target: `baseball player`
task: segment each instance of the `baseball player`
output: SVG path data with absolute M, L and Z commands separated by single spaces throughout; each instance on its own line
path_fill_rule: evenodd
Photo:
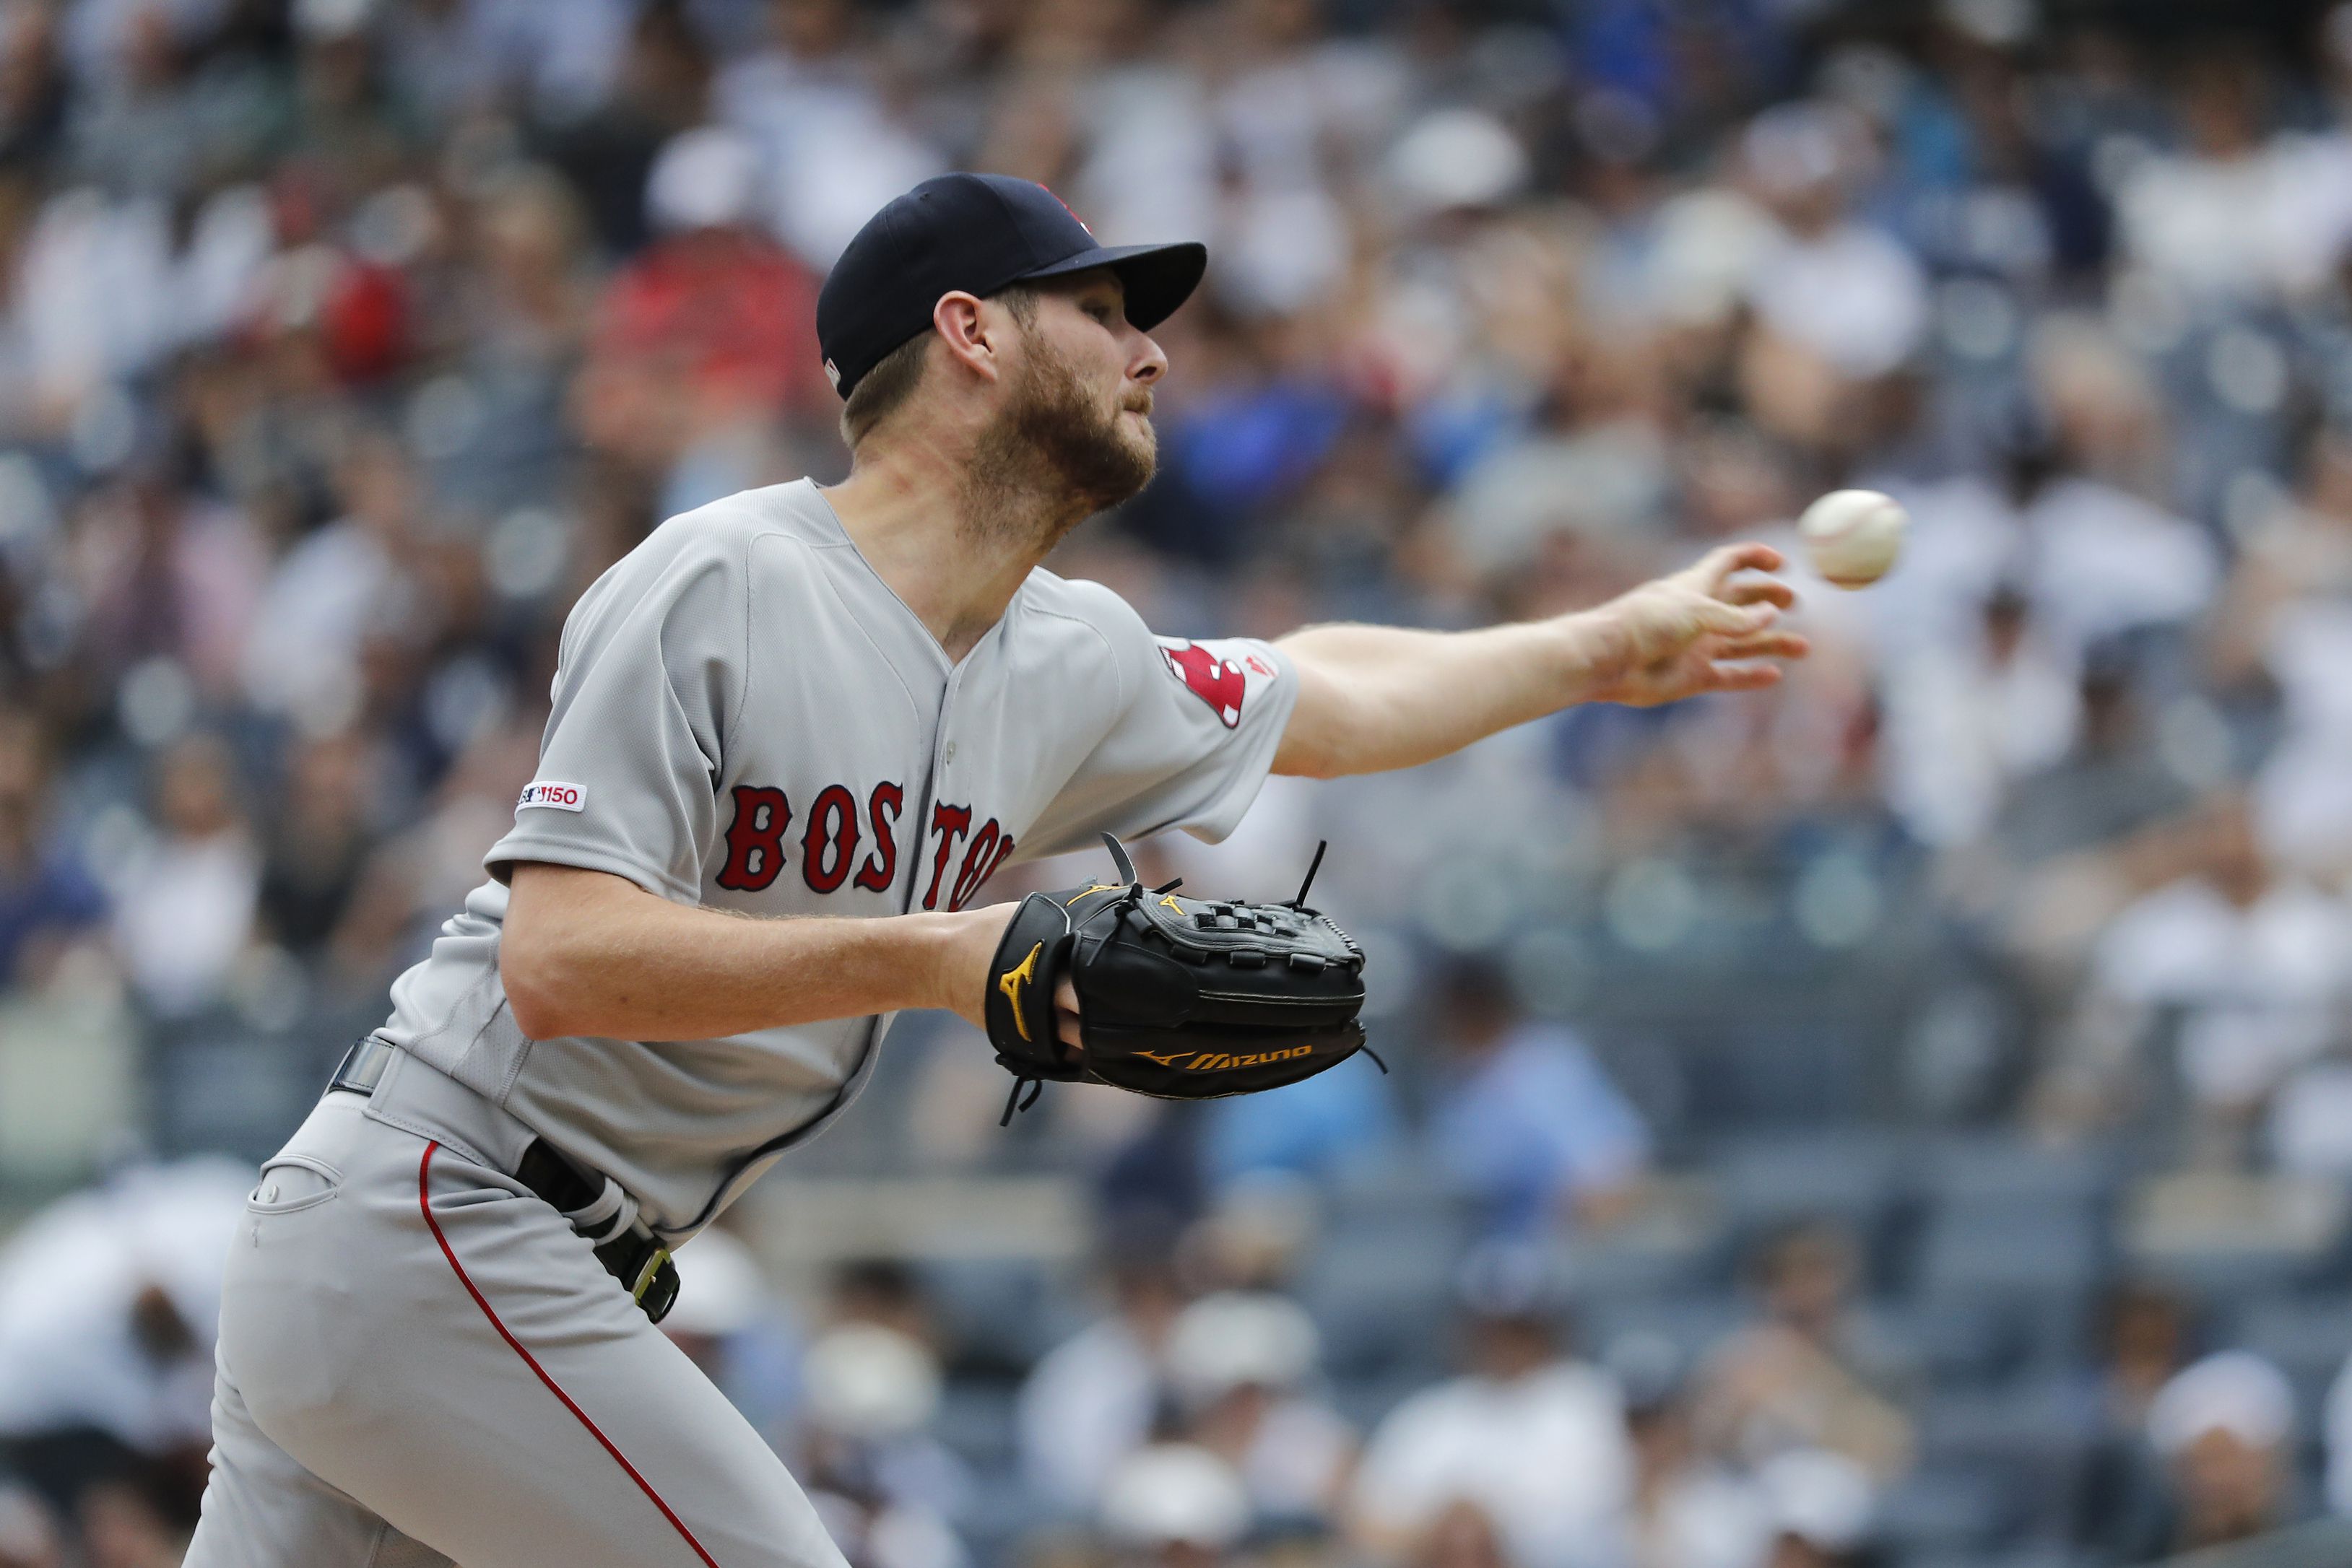
M 991 963 L 1015 907 L 982 899 L 1007 862 L 1181 827 L 1214 841 L 1235 826 L 1268 771 L 1323 777 L 1411 766 L 1580 700 L 1643 704 L 1770 685 L 1806 644 L 1775 622 L 1791 599 L 1768 547 L 1734 546 L 1589 612 L 1456 634 L 1331 624 L 1266 641 L 1157 638 L 1111 591 L 1039 568 L 1071 528 L 1139 491 L 1153 472 L 1152 394 L 1168 364 L 1149 333 L 1192 291 L 1207 262 L 1199 244 L 1106 248 L 1043 186 L 962 173 L 931 180 L 887 205 L 853 240 L 822 290 L 817 327 L 855 465 L 836 487 L 798 482 L 738 494 L 667 521 L 586 591 L 567 620 L 539 767 L 478 887 L 393 990 L 390 1019 L 350 1052 L 317 1110 L 263 1170 L 231 1249 L 219 1337 L 213 1478 L 188 1563 L 194 1568 L 583 1568 L 609 1564 L 835 1568 L 843 1560 L 777 1456 L 654 1325 L 677 1280 L 668 1258 L 785 1153 L 845 1109 L 899 1009 L 947 1008 L 982 1026 Z

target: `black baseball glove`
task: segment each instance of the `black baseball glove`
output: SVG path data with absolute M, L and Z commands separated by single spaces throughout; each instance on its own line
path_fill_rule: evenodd
M 1034 1102 L 1045 1081 L 1095 1082 L 1164 1098 L 1209 1098 L 1273 1089 L 1319 1073 L 1362 1049 L 1363 953 L 1333 922 L 1304 905 L 1306 885 L 1290 904 L 1211 902 L 1174 896 L 1175 883 L 1147 891 L 1117 838 L 1104 833 L 1120 881 L 1026 897 L 1011 921 L 992 961 L 985 1017 L 998 1061 L 1016 1077 L 1003 1120 Z M 1066 975 L 1078 999 L 1083 1052 L 1071 1052 L 1057 1037 L 1055 994 Z

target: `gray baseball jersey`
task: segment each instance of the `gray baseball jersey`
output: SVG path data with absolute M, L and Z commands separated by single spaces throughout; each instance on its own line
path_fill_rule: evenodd
M 1264 642 L 1160 639 L 1108 588 L 1033 571 L 996 625 L 957 663 L 860 555 L 817 486 L 802 481 L 736 495 L 667 522 L 586 591 L 567 622 L 537 776 L 521 793 L 514 827 L 485 858 L 491 875 L 446 925 L 428 956 L 396 981 L 385 1038 L 483 1095 L 635 1196 L 648 1222 L 673 1240 L 701 1226 L 773 1161 L 845 1106 L 867 1074 L 889 1018 L 858 1018 L 691 1042 L 524 1038 L 501 992 L 497 949 L 512 864 L 541 861 L 611 873 L 671 900 L 754 915 L 878 915 L 971 905 L 1003 863 L 1087 844 L 1100 829 L 1134 836 L 1181 826 L 1215 841 L 1239 821 L 1267 771 L 1297 695 L 1286 657 Z

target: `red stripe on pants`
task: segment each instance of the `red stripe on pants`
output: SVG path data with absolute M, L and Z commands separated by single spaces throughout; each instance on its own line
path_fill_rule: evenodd
M 599 1443 L 681 1536 L 707 1568 L 719 1566 L 684 1522 L 598 1426 L 562 1387 L 507 1327 L 463 1267 L 431 1212 L 428 1198 L 429 1166 L 439 1144 L 428 1143 L 419 1166 L 419 1205 L 425 1220 L 457 1277 L 500 1337 L 516 1353 L 553 1396 Z

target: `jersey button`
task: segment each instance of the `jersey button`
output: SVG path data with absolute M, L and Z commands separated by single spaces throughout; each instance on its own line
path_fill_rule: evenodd
M 950 741 L 946 744 L 943 753 L 943 759 L 950 762 L 954 759 L 957 749 L 956 742 Z

